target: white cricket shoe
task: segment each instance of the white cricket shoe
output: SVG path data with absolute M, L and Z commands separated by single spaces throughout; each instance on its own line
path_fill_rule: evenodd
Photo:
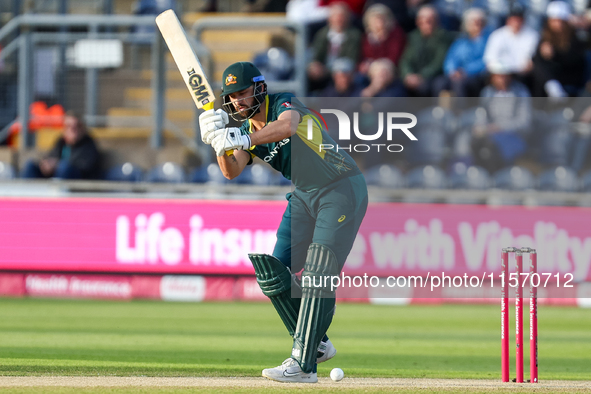
M 275 381 L 281 382 L 304 383 L 316 383 L 318 380 L 317 373 L 304 373 L 297 362 L 293 358 L 288 358 L 279 366 L 274 368 L 264 369 L 262 372 L 262 376 Z
M 329 360 L 335 356 L 337 352 L 335 348 L 330 340 L 329 340 L 325 342 L 321 341 L 319 346 L 318 349 L 318 353 L 317 362 L 318 364 Z

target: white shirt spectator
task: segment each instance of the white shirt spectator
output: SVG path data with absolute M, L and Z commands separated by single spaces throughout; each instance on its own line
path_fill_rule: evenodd
M 329 7 L 321 7 L 318 0 L 291 0 L 287 3 L 286 10 L 286 18 L 290 21 L 306 24 L 324 21 L 329 17 Z
M 494 63 L 502 64 L 506 67 L 513 73 L 519 73 L 525 71 L 536 50 L 539 39 L 538 33 L 534 30 L 526 26 L 522 27 L 516 35 L 509 26 L 504 26 L 491 33 L 486 46 L 484 54 L 484 61 L 486 65 Z

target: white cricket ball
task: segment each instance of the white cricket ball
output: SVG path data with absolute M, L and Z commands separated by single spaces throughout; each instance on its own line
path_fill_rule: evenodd
M 344 377 L 344 373 L 342 369 L 338 368 L 334 368 L 330 373 L 330 376 L 333 381 L 339 381 L 343 379 Z

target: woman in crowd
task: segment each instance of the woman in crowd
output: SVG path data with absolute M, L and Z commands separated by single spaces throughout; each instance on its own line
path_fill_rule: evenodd
M 576 35 L 574 30 L 569 23 L 570 13 L 569 5 L 562 1 L 554 1 L 548 5 L 547 14 L 548 19 L 542 31 L 540 42 L 533 60 L 533 97 L 559 97 L 576 96 L 584 84 L 585 62 L 585 45 Z
M 390 59 L 397 66 L 406 44 L 406 35 L 404 31 L 396 22 L 389 8 L 382 4 L 374 4 L 368 8 L 363 18 L 365 33 L 362 43 L 362 61 L 359 68 L 360 73 L 367 74 L 370 65 L 374 60 L 384 58 Z

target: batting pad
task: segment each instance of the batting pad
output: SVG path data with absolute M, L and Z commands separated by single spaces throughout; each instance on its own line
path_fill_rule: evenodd
M 294 337 L 292 356 L 299 364 L 303 372 L 308 373 L 312 372 L 316 362 L 318 346 L 332 322 L 335 306 L 335 292 L 331 290 L 330 281 L 323 281 L 325 277 L 338 275 L 339 270 L 336 256 L 330 248 L 321 244 L 313 243 L 309 247 L 302 277 L 302 301 Z
M 300 298 L 291 298 L 292 275 L 288 268 L 284 265 L 274 256 L 263 254 L 249 254 L 249 258 L 253 265 L 258 283 L 262 291 L 271 301 L 292 338 L 296 328 L 300 303 Z

